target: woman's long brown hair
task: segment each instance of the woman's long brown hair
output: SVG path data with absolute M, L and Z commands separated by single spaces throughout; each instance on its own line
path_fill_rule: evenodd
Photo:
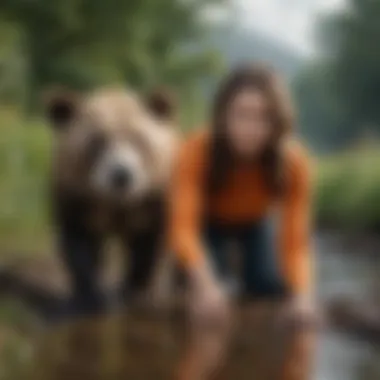
M 234 156 L 230 148 L 230 144 L 226 136 L 226 116 L 230 104 L 237 93 L 246 89 L 251 89 L 261 92 L 268 101 L 268 115 L 273 133 L 269 142 L 260 158 L 259 162 L 262 167 L 268 189 L 276 196 L 283 194 L 286 188 L 286 178 L 283 159 L 281 151 L 282 141 L 293 128 L 294 120 L 294 114 L 289 95 L 284 85 L 273 69 L 267 66 L 254 64 L 238 68 L 230 74 L 217 92 L 213 108 L 212 120 L 210 170 L 208 177 L 208 189 L 210 194 L 216 194 L 224 185 L 228 175 L 234 164 Z

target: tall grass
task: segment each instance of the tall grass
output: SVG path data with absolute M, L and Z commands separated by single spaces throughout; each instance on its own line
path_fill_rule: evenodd
M 48 197 L 49 139 L 49 130 L 40 120 L 24 120 L 18 110 L 2 107 L 0 111 L 0 269 L 3 262 L 9 258 L 20 257 L 46 252 L 49 239 Z M 27 371 L 31 364 L 34 347 L 35 329 L 33 315 L 22 305 L 15 300 L 2 298 L 0 309 L 0 379 L 9 380 L 15 380 L 27 378 Z
M 48 200 L 49 142 L 49 129 L 39 120 L 26 120 L 22 118 L 20 113 L 12 109 L 3 109 L 0 112 L 0 251 L 1 255 L 7 252 L 30 251 L 42 248 L 48 237 Z

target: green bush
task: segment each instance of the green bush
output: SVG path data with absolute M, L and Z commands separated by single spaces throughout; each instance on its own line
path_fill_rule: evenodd
M 0 248 L 3 255 L 7 252 L 22 251 L 26 248 L 30 251 L 41 248 L 41 244 L 47 239 L 46 234 L 48 226 L 48 197 L 49 143 L 49 129 L 42 123 L 38 121 L 27 121 L 18 116 L 17 112 L 2 110 L 0 114 L 0 126 L 1 130 L 0 141 Z
M 358 149 L 346 153 L 340 156 L 330 157 L 322 159 L 319 164 L 316 191 L 316 211 L 317 221 L 323 224 L 331 225 L 343 228 L 349 228 L 359 230 L 365 230 L 372 229 L 377 230 L 380 226 L 380 173 L 378 169 L 380 162 L 380 155 L 375 149 Z

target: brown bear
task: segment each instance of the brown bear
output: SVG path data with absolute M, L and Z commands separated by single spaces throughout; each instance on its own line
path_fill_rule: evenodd
M 57 234 L 59 252 L 69 275 L 72 292 L 69 311 L 82 314 L 95 313 L 104 310 L 105 302 L 99 283 L 99 275 L 106 243 L 110 237 L 116 237 L 127 257 L 123 279 L 122 292 L 124 299 L 145 291 L 151 284 L 159 258 L 163 251 L 166 193 L 173 160 L 178 143 L 178 137 L 173 116 L 174 108 L 169 97 L 159 91 L 145 100 L 140 98 L 132 91 L 117 89 L 103 89 L 87 95 L 81 95 L 64 91 L 56 91 L 48 96 L 45 103 L 47 115 L 53 130 L 52 173 L 53 216 Z

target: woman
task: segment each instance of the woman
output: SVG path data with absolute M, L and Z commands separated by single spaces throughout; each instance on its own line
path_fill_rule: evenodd
M 303 316 L 311 313 L 312 299 L 312 286 L 309 238 L 309 224 L 311 198 L 309 161 L 300 143 L 291 138 L 294 123 L 293 114 L 288 95 L 277 75 L 268 67 L 251 65 L 239 69 L 232 73 L 222 85 L 216 96 L 210 130 L 202 131 L 186 141 L 180 153 L 172 184 L 170 233 L 172 246 L 189 277 L 194 313 L 210 316 L 221 316 L 226 309 L 226 282 L 230 277 L 232 266 L 228 260 L 228 243 L 233 240 L 238 246 L 241 260 L 240 282 L 245 296 L 258 298 L 290 296 L 292 309 Z M 272 236 L 272 218 L 279 222 Z

